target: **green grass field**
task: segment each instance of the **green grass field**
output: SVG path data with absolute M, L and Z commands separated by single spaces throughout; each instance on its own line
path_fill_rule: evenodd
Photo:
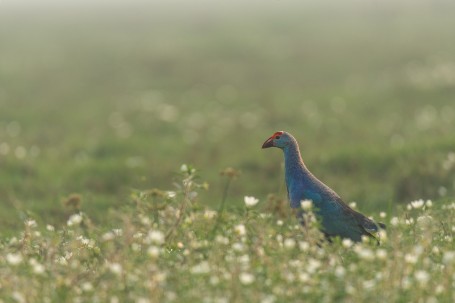
M 0 3 L 0 225 L 1 231 L 0 300 L 4 302 L 177 302 L 300 302 L 304 299 L 316 302 L 452 302 L 455 276 L 453 237 L 455 178 L 455 6 L 449 1 L 388 1 L 365 3 L 353 0 L 341 3 L 312 1 L 237 1 L 214 4 L 208 1 L 153 3 L 56 4 L 51 5 Z M 259 147 L 276 130 L 288 130 L 299 140 L 305 162 L 311 171 L 362 212 L 377 219 L 382 211 L 389 226 L 387 238 L 380 248 L 368 243 L 353 247 L 345 243 L 318 247 L 315 233 L 302 230 L 287 209 L 281 152 Z M 185 163 L 196 168 L 200 185 L 196 199 L 184 190 L 180 166 Z M 431 200 L 433 206 L 409 210 L 405 206 L 418 199 Z M 261 202 L 251 210 L 245 210 L 244 196 L 256 196 Z M 241 174 L 233 180 L 220 173 L 230 166 Z M 68 219 L 82 211 L 82 221 L 68 227 Z M 220 215 L 218 211 L 228 182 L 225 211 Z M 176 198 L 168 197 L 166 191 L 176 191 Z

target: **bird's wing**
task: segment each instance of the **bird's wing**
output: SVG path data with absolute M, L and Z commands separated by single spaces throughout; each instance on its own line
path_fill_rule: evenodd
M 328 197 L 323 197 L 317 192 L 308 190 L 304 192 L 305 199 L 311 199 L 316 209 L 316 213 L 319 214 L 321 220 L 323 231 L 330 236 L 336 236 L 347 237 L 357 241 L 361 241 L 361 236 L 365 234 L 364 230 L 355 217 L 346 209 L 350 209 L 347 205 L 343 203 L 339 197 L 334 192 Z
M 332 202 L 333 206 L 324 215 L 324 221 L 328 221 L 323 224 L 328 230 L 327 232 L 330 234 L 337 235 L 350 238 L 356 241 L 360 241 L 362 236 L 366 235 L 365 230 L 361 224 L 357 220 L 350 212 L 346 212 L 342 206 L 337 203 Z
M 324 232 L 330 236 L 339 236 L 353 239 L 351 240 L 360 241 L 363 236 L 368 236 L 377 239 L 374 235 L 379 231 L 379 227 L 375 222 L 349 207 L 336 193 L 323 183 L 316 179 L 315 187 L 304 190 L 303 195 L 304 199 L 308 199 L 312 200 L 318 214 L 322 220 L 322 227 Z
M 352 209 L 348 206 L 346 204 L 347 208 L 346 210 L 345 208 L 345 212 L 353 218 L 354 218 L 358 225 L 362 230 L 362 235 L 364 235 L 373 238 L 377 241 L 378 245 L 380 244 L 378 231 L 379 233 L 379 225 L 372 220 L 360 213 Z

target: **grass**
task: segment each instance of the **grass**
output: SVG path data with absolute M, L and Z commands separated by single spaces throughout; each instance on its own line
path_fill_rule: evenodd
M 452 98 L 455 93 L 455 53 L 453 4 L 446 1 L 382 3 L 375 5 L 353 1 L 326 5 L 316 1 L 221 4 L 117 4 L 102 8 L 94 4 L 42 10 L 29 2 L 28 9 L 14 3 L 0 3 L 0 221 L 2 245 L 1 300 L 31 301 L 42 296 L 54 300 L 106 301 L 113 295 L 121 302 L 156 297 L 170 302 L 173 295 L 191 301 L 239 301 L 296 301 L 303 296 L 315 301 L 359 301 L 380 298 L 390 301 L 453 301 L 449 293 L 453 263 L 444 263 L 453 250 L 448 239 L 453 236 L 451 216 L 455 190 L 455 109 Z M 302 249 L 298 243 L 315 241 L 296 226 L 292 215 L 288 215 L 281 156 L 278 150 L 260 150 L 261 143 L 277 130 L 288 130 L 299 140 L 306 164 L 312 172 L 341 195 L 347 203 L 355 201 L 362 212 L 376 217 L 383 210 L 390 227 L 387 241 L 379 248 L 362 243 L 356 250 L 339 244 Z M 182 192 L 173 200 L 162 193 L 177 190 L 172 182 L 181 182 L 181 174 L 174 171 L 183 163 L 194 165 L 207 185 L 186 208 L 179 220 L 172 213 L 186 201 Z M 406 204 L 421 199 L 434 201 L 432 208 L 407 210 Z M 166 235 L 178 221 L 170 236 L 158 243 L 145 239 L 149 232 Z M 256 196 L 260 201 L 259 207 L 245 210 L 243 196 Z M 429 215 L 433 218 L 427 231 L 416 227 L 417 218 Z M 234 181 L 219 174 L 229 167 L 241 172 Z M 67 226 L 69 217 L 82 211 L 82 225 Z M 75 258 L 62 265 L 55 260 L 71 252 Z M 416 263 L 404 261 L 407 253 L 418 255 Z M 285 239 L 295 239 L 294 248 L 285 248 Z M 114 229 L 122 229 L 122 235 L 116 235 L 103 237 Z M 247 234 L 240 236 L 234 226 L 244 226 Z M 244 272 L 243 281 L 255 280 L 246 286 L 238 278 Z M 361 258 L 363 249 L 375 257 Z M 248 267 L 238 260 L 249 257 Z M 398 218 L 397 226 L 389 223 L 392 217 Z M 414 217 L 414 223 L 402 223 Z
M 193 169 L 184 167 L 174 192 L 157 191 L 138 192 L 132 196 L 127 205 L 108 214 L 112 228 L 94 225 L 87 214 L 79 211 L 78 199 L 73 196 L 73 213 L 64 227 L 40 226 L 31 218 L 27 219 L 21 232 L 1 243 L 0 274 L 0 297 L 21 302 L 47 301 L 114 302 L 301 302 L 302 298 L 312 302 L 362 302 L 366 301 L 379 302 L 450 302 L 454 299 L 452 290 L 455 277 L 455 253 L 453 246 L 455 203 L 436 204 L 431 201 L 416 200 L 399 209 L 397 216 L 391 217 L 383 211 L 379 216 L 389 224 L 389 231 L 381 233 L 381 245 L 377 246 L 374 241 L 355 244 L 350 240 L 336 241 L 331 244 L 321 242 L 322 236 L 314 225 L 300 226 L 286 206 L 281 212 L 266 210 L 277 201 L 262 201 L 256 206 L 245 206 L 235 212 L 218 212 L 203 207 L 198 201 L 197 194 L 201 189 Z M 313 213 L 307 210 L 308 217 Z

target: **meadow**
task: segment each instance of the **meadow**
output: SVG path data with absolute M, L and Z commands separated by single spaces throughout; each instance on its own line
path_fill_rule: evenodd
M 214 4 L 207 1 L 153 3 L 62 5 L 43 6 L 0 3 L 0 301 L 5 302 L 362 302 L 454 302 L 455 278 L 454 218 L 455 206 L 455 74 L 454 5 L 449 1 L 386 1 L 371 4 L 352 0 L 342 4 L 311 1 L 236 2 Z M 340 242 L 320 245 L 317 228 L 299 226 L 287 205 L 282 156 L 278 150 L 261 150 L 262 143 L 276 130 L 288 130 L 299 140 L 304 160 L 311 171 L 362 212 L 386 223 L 389 229 L 381 237 L 382 244 Z M 244 196 L 256 197 L 259 203 L 248 208 Z

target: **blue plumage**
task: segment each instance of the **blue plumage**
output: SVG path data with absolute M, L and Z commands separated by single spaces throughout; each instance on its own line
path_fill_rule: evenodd
M 379 226 L 385 228 L 382 223 L 378 224 L 351 208 L 341 200 L 338 194 L 314 176 L 307 168 L 302 160 L 298 144 L 294 137 L 290 134 L 286 132 L 277 132 L 263 144 L 262 148 L 277 147 L 283 150 L 285 162 L 285 180 L 287 188 L 289 201 L 292 208 L 301 208 L 301 200 L 312 200 L 316 209 L 316 213 L 321 220 L 322 230 L 326 236 L 330 237 L 339 236 L 343 238 L 348 238 L 354 241 L 360 241 L 363 236 L 375 237 L 371 234 L 379 231 Z

